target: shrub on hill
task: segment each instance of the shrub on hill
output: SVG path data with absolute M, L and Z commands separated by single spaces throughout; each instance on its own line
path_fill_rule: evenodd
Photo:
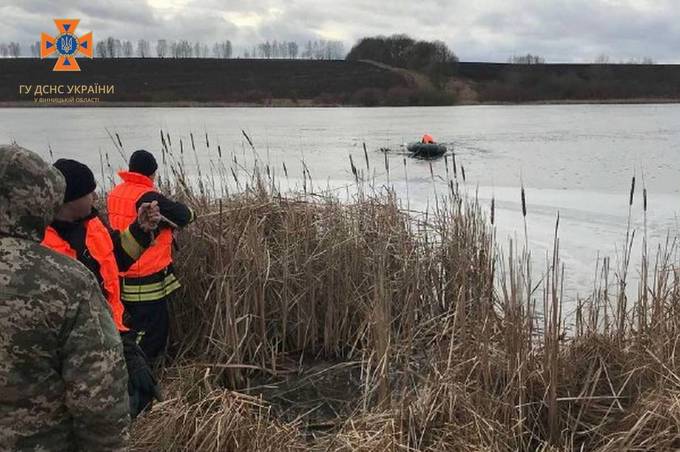
M 398 34 L 387 37 L 383 36 L 369 37 L 362 38 L 351 50 L 346 57 L 347 61 L 371 60 L 386 64 L 391 66 L 415 70 L 427 74 L 436 82 L 444 76 L 452 75 L 459 60 L 443 41 L 418 41 L 404 34 Z

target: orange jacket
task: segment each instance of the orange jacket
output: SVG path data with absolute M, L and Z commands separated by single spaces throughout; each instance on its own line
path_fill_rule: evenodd
M 118 265 L 114 253 L 114 245 L 108 230 L 97 216 L 86 221 L 84 225 L 86 230 L 85 245 L 90 254 L 99 264 L 100 268 L 99 272 L 103 282 L 104 291 L 117 329 L 122 332 L 128 331 L 123 322 L 124 307 L 121 302 L 120 285 Z M 57 232 L 54 228 L 48 226 L 46 230 L 42 245 L 77 260 L 76 251 Z
M 421 139 L 421 143 L 428 144 L 433 144 L 434 142 L 433 138 L 432 136 L 428 134 L 424 134 Z
M 157 191 L 151 178 L 138 173 L 123 171 L 118 173 L 123 182 L 112 189 L 107 198 L 107 205 L 109 220 L 111 227 L 117 230 L 124 230 L 137 218 L 137 210 L 136 203 L 144 194 L 150 191 Z M 172 263 L 172 245 L 173 237 L 171 229 L 162 229 L 155 239 L 155 243 L 151 245 L 131 267 L 128 271 L 121 273 L 121 275 L 135 278 L 148 276 L 163 270 Z

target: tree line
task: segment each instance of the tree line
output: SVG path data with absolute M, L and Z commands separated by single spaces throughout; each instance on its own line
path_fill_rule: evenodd
M 17 58 L 17 57 L 21 56 L 21 47 L 19 43 L 15 42 L 10 42 L 8 43 L 0 43 L 0 57 L 6 58 L 9 57 Z
M 605 54 L 600 54 L 591 62 L 594 64 L 600 64 L 607 65 L 605 64 L 638 65 L 652 65 L 657 63 L 650 57 L 622 59 L 617 61 Z M 514 55 L 508 59 L 508 63 L 513 64 L 525 65 L 536 64 L 545 64 L 545 58 L 538 55 L 533 55 L 529 53 L 525 55 Z
M 241 57 L 246 58 L 277 59 L 309 59 L 326 60 L 343 59 L 345 55 L 344 46 L 341 41 L 325 40 L 310 40 L 301 45 L 294 41 L 288 41 L 268 40 L 244 49 L 241 53 L 237 55 L 230 40 L 215 42 L 211 45 L 201 42 L 193 42 L 186 40 L 173 40 L 161 39 L 154 41 L 143 39 L 135 41 L 118 39 L 114 37 L 108 37 L 96 42 L 94 51 L 95 57 L 102 58 L 216 58 L 225 59 Z M 20 44 L 16 42 L 0 43 L 0 58 L 27 56 L 40 57 L 40 42 L 36 41 L 29 46 L 29 53 L 24 55 Z
M 525 55 L 515 55 L 509 58 L 507 63 L 514 64 L 545 64 L 545 59 L 542 57 L 537 55 L 533 55 L 529 53 Z
M 290 41 L 274 42 L 267 41 L 254 46 L 250 50 L 246 50 L 244 54 L 244 58 L 296 58 L 326 60 L 343 59 L 345 55 L 344 46 L 341 41 L 325 40 L 317 40 L 315 41 L 307 41 L 302 49 L 296 42 Z
M 301 45 L 294 41 L 267 41 L 245 48 L 237 55 L 230 40 L 215 42 L 211 45 L 201 42 L 192 42 L 185 40 L 171 40 L 161 39 L 154 41 L 143 39 L 134 41 L 109 37 L 95 43 L 95 56 L 101 58 L 206 58 L 210 57 L 224 59 L 234 58 L 291 59 L 310 59 L 329 60 L 345 58 L 344 44 L 340 41 L 326 40 L 310 40 Z M 349 60 L 368 59 L 399 67 L 428 71 L 437 66 L 454 64 L 458 62 L 456 55 L 441 41 L 428 42 L 415 40 L 406 35 L 400 34 L 388 37 L 380 36 L 362 38 L 345 57 Z M 24 53 L 24 47 L 18 42 L 0 42 L 0 58 L 17 58 L 23 56 L 40 57 L 40 42 L 36 41 L 28 46 L 28 53 Z M 591 61 L 595 64 L 616 64 L 651 65 L 657 62 L 650 57 L 630 58 L 617 60 L 605 54 L 600 54 Z M 524 65 L 531 64 L 546 64 L 546 59 L 541 56 L 529 53 L 525 55 L 513 55 L 507 59 L 507 63 Z

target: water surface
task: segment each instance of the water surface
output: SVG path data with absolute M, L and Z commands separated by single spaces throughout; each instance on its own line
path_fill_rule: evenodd
M 389 184 L 381 147 L 388 148 L 389 182 L 412 209 L 423 209 L 432 204 L 435 189 L 442 194 L 447 177 L 444 160 L 431 161 L 435 182 L 430 173 L 430 162 L 408 159 L 401 146 L 426 132 L 455 150 L 459 182 L 469 194 L 477 191 L 484 207 L 495 197 L 499 240 L 524 234 L 519 188 L 522 182 L 526 188 L 528 207 L 528 234 L 539 274 L 545 250 L 550 249 L 556 215 L 560 213 L 560 243 L 567 274 L 567 287 L 570 298 L 591 291 L 597 255 L 609 255 L 614 259 L 624 240 L 628 215 L 628 199 L 631 176 L 637 175 L 638 190 L 631 217 L 640 237 L 643 222 L 641 192 L 643 180 L 649 195 L 647 229 L 651 246 L 663 241 L 667 233 L 678 233 L 677 214 L 680 199 L 680 105 L 658 105 L 596 105 L 484 106 L 384 108 L 190 108 L 0 109 L 0 142 L 14 141 L 49 158 L 48 145 L 56 157 L 69 157 L 85 161 L 99 174 L 100 155 L 107 155 L 115 168 L 124 165 L 107 132 L 118 133 L 127 152 L 141 147 L 160 155 L 160 129 L 170 133 L 176 152 L 182 139 L 185 164 L 192 172 L 197 158 L 190 149 L 190 132 L 194 133 L 198 159 L 205 174 L 218 161 L 217 146 L 222 150 L 223 160 L 236 160 L 245 165 L 252 163 L 253 154 L 240 131 L 245 130 L 254 142 L 260 161 L 267 163 L 281 180 L 285 162 L 291 185 L 301 184 L 303 160 L 308 167 L 316 187 L 341 187 L 354 181 L 349 162 L 350 154 L 358 168 L 365 169 L 363 143 L 367 144 L 371 177 L 379 184 Z M 460 177 L 464 166 L 466 183 Z M 211 146 L 206 147 L 206 132 Z

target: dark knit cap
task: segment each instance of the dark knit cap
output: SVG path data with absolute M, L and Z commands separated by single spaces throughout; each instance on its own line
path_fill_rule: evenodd
M 65 203 L 78 199 L 95 191 L 96 187 L 96 182 L 92 171 L 85 165 L 77 161 L 68 159 L 59 159 L 53 164 L 63 175 L 66 181 L 66 189 L 64 199 Z
M 137 150 L 131 155 L 129 163 L 129 171 L 142 174 L 147 176 L 151 176 L 157 170 L 158 166 L 156 160 L 153 155 L 149 152 L 145 150 Z

